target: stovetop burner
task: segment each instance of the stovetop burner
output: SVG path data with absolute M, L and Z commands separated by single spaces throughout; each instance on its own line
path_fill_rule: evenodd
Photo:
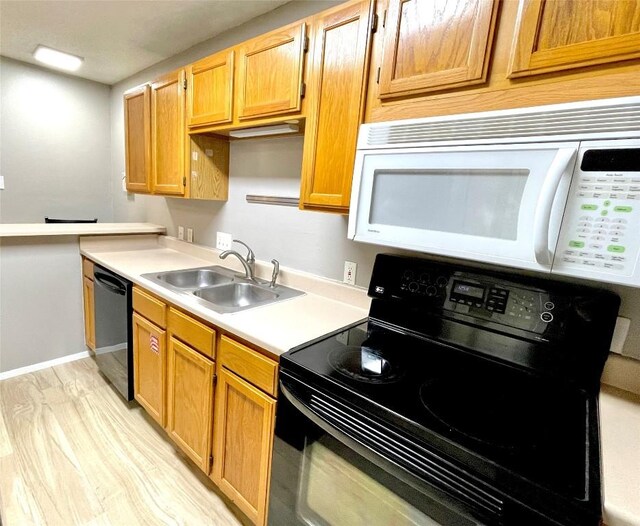
M 544 431 L 539 425 L 548 409 L 542 400 L 519 395 L 521 391 L 520 386 L 505 381 L 499 384 L 492 384 L 485 379 L 475 379 L 464 375 L 457 378 L 449 377 L 430 379 L 421 386 L 420 391 L 421 402 L 428 411 L 452 432 L 483 445 L 511 450 L 520 450 L 533 449 L 544 440 Z
M 335 371 L 351 379 L 361 382 L 373 384 L 391 383 L 399 380 L 403 375 L 401 370 L 384 357 L 380 351 L 369 347 L 363 344 L 361 347 L 352 346 L 336 349 L 329 353 L 328 362 Z

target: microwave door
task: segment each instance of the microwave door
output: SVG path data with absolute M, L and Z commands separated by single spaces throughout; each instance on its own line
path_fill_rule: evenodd
M 357 152 L 348 236 L 357 241 L 402 248 L 440 255 L 549 272 L 566 200 L 578 146 L 577 142 L 559 143 L 374 150 Z

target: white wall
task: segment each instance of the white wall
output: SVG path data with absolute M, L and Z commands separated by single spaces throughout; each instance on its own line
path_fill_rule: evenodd
M 5 178 L 5 190 L 0 190 L 0 223 L 43 222 L 44 216 L 86 218 L 98 217 L 101 222 L 113 220 L 109 172 L 110 156 L 110 88 L 106 85 L 69 76 L 3 57 L 0 60 L 0 173 Z

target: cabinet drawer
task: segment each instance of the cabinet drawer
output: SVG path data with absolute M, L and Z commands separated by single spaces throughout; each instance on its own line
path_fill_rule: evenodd
M 92 280 L 94 279 L 94 265 L 93 261 L 89 260 L 90 259 L 83 258 L 82 264 L 83 276 L 84 276 Z
M 215 358 L 215 331 L 196 320 L 170 307 L 168 323 L 169 332 L 178 339 L 188 344 L 196 350 L 205 355 L 213 359 Z
M 167 307 L 163 302 L 155 298 L 138 287 L 134 287 L 133 292 L 133 309 L 158 326 L 162 328 L 166 328 L 166 313 Z
M 221 364 L 241 377 L 245 379 L 272 396 L 276 396 L 277 390 L 277 378 L 278 364 L 243 345 L 236 342 L 223 335 L 221 339 L 219 358 Z

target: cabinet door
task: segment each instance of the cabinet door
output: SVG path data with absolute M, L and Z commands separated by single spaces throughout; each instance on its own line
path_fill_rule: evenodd
M 302 173 L 301 208 L 325 208 L 329 210 L 348 211 L 358 130 L 363 118 L 365 94 L 365 83 L 370 39 L 371 1 L 352 2 L 324 12 L 313 20 L 313 49 L 310 82 L 310 99 L 308 108 Z
M 518 77 L 640 57 L 640 0 L 520 0 L 518 19 L 514 37 L 509 77 Z
M 95 317 L 94 294 L 94 282 L 85 276 L 83 279 L 83 289 L 85 333 L 85 344 L 93 351 L 95 351 Z
M 237 75 L 238 93 L 238 118 L 241 120 L 272 116 L 300 111 L 301 107 L 301 91 L 304 56 L 304 47 L 306 26 L 304 23 L 291 25 L 251 40 L 239 46 Z
M 134 383 L 134 392 L 135 398 L 156 421 L 164 427 L 165 417 L 165 366 L 166 354 L 165 347 L 166 343 L 165 332 L 135 312 L 133 318 Z
M 214 363 L 171 336 L 169 341 L 167 410 L 168 408 L 167 431 L 171 437 L 190 458 L 205 472 L 209 474 L 211 447 L 211 430 L 213 415 L 213 397 Z
M 269 485 L 269 479 L 272 451 L 276 401 L 221 366 L 218 381 L 215 422 L 214 468 L 213 479 L 227 496 L 258 526 L 265 524 Z
M 157 80 L 151 85 L 152 101 L 151 107 L 153 192 L 158 194 L 177 195 L 183 195 L 185 190 L 185 117 L 185 71 L 181 69 Z
M 234 69 L 234 50 L 219 53 L 201 60 L 187 67 L 188 103 L 187 102 L 188 126 L 211 125 L 231 122 L 232 118 L 233 75 Z
M 486 80 L 490 52 L 499 0 L 390 0 L 384 35 L 384 47 L 379 84 L 379 97 L 384 99 L 482 83 Z
M 124 94 L 125 128 L 126 183 L 127 190 L 131 192 L 140 192 L 147 193 L 151 191 L 151 131 L 150 98 L 150 85 L 145 85 L 129 91 Z

